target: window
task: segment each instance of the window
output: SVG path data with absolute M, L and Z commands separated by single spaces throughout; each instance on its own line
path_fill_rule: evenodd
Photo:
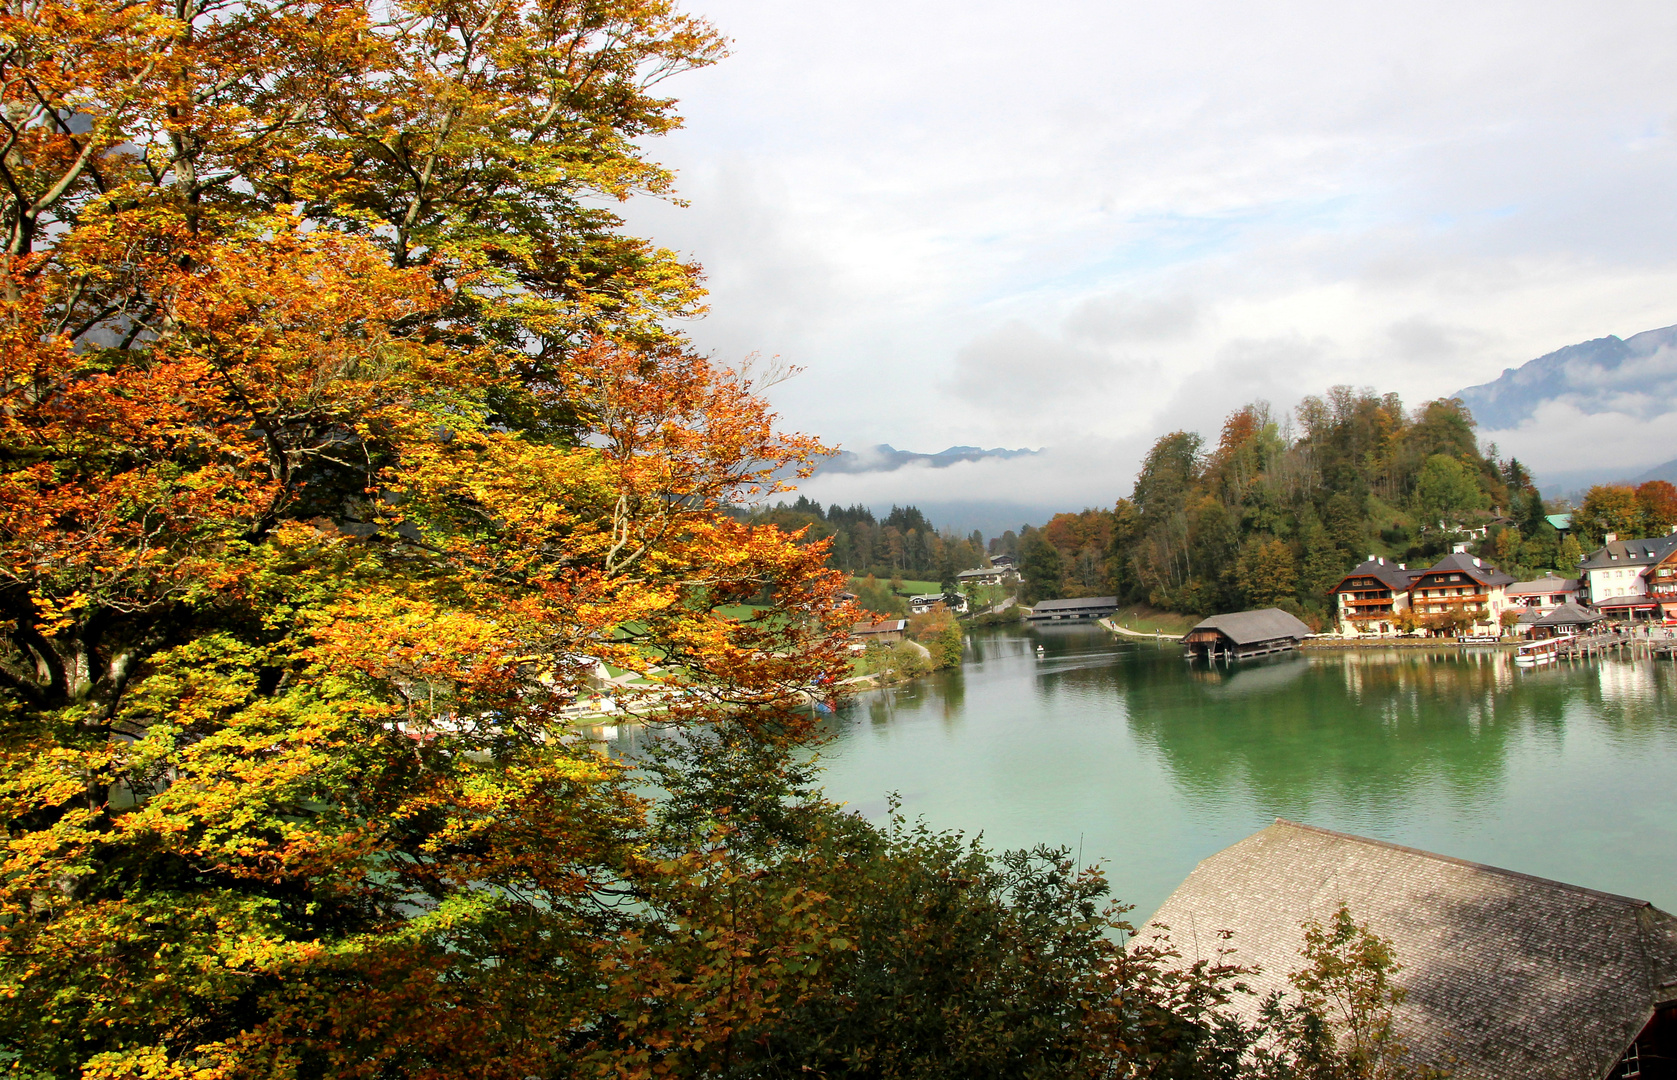
M 1642 1073 L 1640 1066 L 1639 1044 L 1633 1042 L 1620 1061 L 1618 1069 L 1614 1076 L 1621 1078 L 1641 1077 Z

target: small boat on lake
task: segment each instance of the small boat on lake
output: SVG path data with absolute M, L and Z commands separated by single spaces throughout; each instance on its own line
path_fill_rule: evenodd
M 1563 635 L 1526 643 L 1519 646 L 1516 650 L 1514 661 L 1519 666 L 1535 666 L 1552 663 L 1557 659 L 1562 645 L 1573 641 L 1573 635 Z
M 1493 635 L 1461 635 L 1456 640 L 1459 646 L 1494 645 L 1498 643 L 1499 638 Z

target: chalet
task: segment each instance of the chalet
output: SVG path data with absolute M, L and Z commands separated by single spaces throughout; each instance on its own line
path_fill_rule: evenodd
M 1588 603 L 1604 613 L 1618 618 L 1657 618 L 1665 613 L 1664 601 L 1650 596 L 1648 571 L 1670 566 L 1670 556 L 1677 550 L 1677 532 L 1662 537 L 1646 539 L 1621 540 L 1609 533 L 1604 545 L 1580 562 L 1581 579 L 1587 582 Z M 1659 583 L 1662 579 L 1657 576 L 1651 580 Z M 1671 581 L 1669 573 L 1663 580 Z
M 991 556 L 990 562 L 993 567 L 1001 569 L 1012 570 L 1016 569 L 1017 563 L 1015 556 L 1006 554 Z
M 1212 616 L 1195 625 L 1182 640 L 1191 657 L 1237 659 L 1296 649 L 1300 641 L 1312 635 L 1309 627 L 1292 615 L 1276 607 Z
M 1395 1030 L 1408 1046 L 1410 1063 L 1445 1069 L 1454 1080 L 1574 1080 L 1667 1075 L 1677 1043 L 1677 919 L 1647 902 L 1279 819 L 1274 824 L 1201 861 L 1129 946 L 1170 941 L 1184 966 L 1218 959 L 1218 949 L 1233 948 L 1228 961 L 1256 969 L 1228 1005 L 1239 1018 L 1255 1022 L 1265 997 L 1274 990 L 1298 1000 L 1287 974 L 1300 968 L 1306 920 L 1326 924 L 1343 903 L 1354 920 L 1392 942 L 1400 967 L 1391 979 L 1405 994 L 1394 1010 Z
M 959 586 L 975 585 L 1001 586 L 1007 578 L 1017 579 L 1017 574 L 1010 567 L 995 566 L 988 568 L 976 568 L 956 573 L 956 581 Z
M 1393 563 L 1371 554 L 1369 559 L 1352 570 L 1332 591 L 1335 601 L 1336 623 L 1340 634 L 1348 636 L 1363 634 L 1392 634 L 1397 632 L 1396 615 L 1409 609 L 1409 586 L 1421 571 L 1409 571 L 1403 564 Z
M 1464 613 L 1471 618 L 1474 631 L 1496 633 L 1500 632 L 1500 616 L 1507 604 L 1505 589 L 1515 579 L 1465 552 L 1460 544 L 1458 550 L 1416 576 L 1410 585 L 1410 608 L 1416 615 L 1422 617 Z
M 1546 515 L 1545 520 L 1563 537 L 1571 532 L 1573 515 L 1569 513 Z
M 1040 601 L 1028 610 L 1026 618 L 1033 621 L 1051 621 L 1101 618 L 1115 613 L 1118 607 L 1117 596 L 1105 596 Z
M 957 614 L 966 612 L 968 606 L 966 598 L 957 594 L 917 594 L 909 597 L 910 610 L 912 614 L 921 614 L 931 611 L 940 604 Z
M 1522 613 L 1533 611 L 1545 614 L 1564 604 L 1577 603 L 1581 596 L 1581 585 L 1578 579 L 1563 578 L 1550 573 L 1543 578 L 1510 584 L 1503 590 L 1510 606 L 1520 609 Z
M 888 619 L 871 622 L 859 622 L 851 629 L 850 636 L 853 643 L 870 644 L 876 642 L 889 643 L 903 640 L 906 631 L 907 621 L 900 619 Z

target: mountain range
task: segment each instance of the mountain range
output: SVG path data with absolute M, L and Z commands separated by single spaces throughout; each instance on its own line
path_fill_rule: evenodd
M 1530 443 L 1533 434 L 1546 441 L 1589 438 L 1576 428 L 1593 416 L 1610 423 L 1615 416 L 1627 423 L 1649 424 L 1657 442 L 1645 443 L 1645 451 L 1620 466 L 1538 469 L 1540 485 L 1548 495 L 1571 494 L 1596 483 L 1677 480 L 1677 457 L 1649 469 L 1647 464 L 1677 450 L 1677 428 L 1662 418 L 1677 418 L 1677 326 L 1667 326 L 1622 339 L 1612 335 L 1561 348 L 1515 368 L 1506 368 L 1497 379 L 1455 393 L 1471 410 L 1483 436 L 1496 439 L 1499 433 L 1521 432 L 1509 442 Z

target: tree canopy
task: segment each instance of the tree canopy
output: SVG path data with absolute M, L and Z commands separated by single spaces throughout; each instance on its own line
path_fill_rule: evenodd
M 1525 466 L 1478 447 L 1472 415 L 1457 401 L 1444 398 L 1407 411 L 1396 395 L 1341 386 L 1302 400 L 1289 416 L 1276 414 L 1267 402 L 1255 402 L 1229 414 L 1213 447 L 1199 433 L 1179 431 L 1161 435 L 1143 461 L 1130 497 L 1117 499 L 1112 509 L 1059 515 L 1039 532 L 1058 558 L 1019 540 L 1027 591 L 1032 597 L 1108 595 L 1190 615 L 1276 605 L 1321 624 L 1327 617 L 1327 593 L 1371 553 L 1416 564 L 1434 560 L 1473 531 L 1486 530 L 1480 552 L 1511 572 L 1534 573 L 1562 566 L 1559 534 L 1545 519 L 1545 506 Z

